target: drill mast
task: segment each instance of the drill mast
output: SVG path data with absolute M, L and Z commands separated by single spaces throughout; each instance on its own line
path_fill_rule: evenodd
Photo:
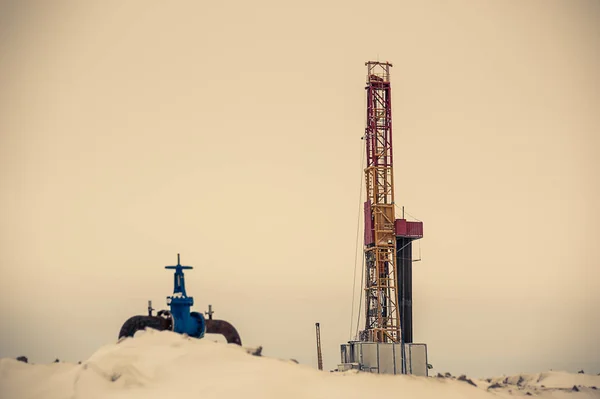
M 395 222 L 393 170 L 392 130 L 390 71 L 392 64 L 385 62 L 372 62 L 366 62 L 367 70 L 366 90 L 367 94 L 367 117 L 364 140 L 365 140 L 367 164 L 364 171 L 366 187 L 365 218 L 365 242 L 364 253 L 366 266 L 365 271 L 365 303 L 366 321 L 365 330 L 361 332 L 361 341 L 378 342 L 401 342 L 400 316 L 397 301 L 396 237 Z
M 366 96 L 366 124 L 364 136 L 367 162 L 365 169 L 366 198 L 364 204 L 364 261 L 365 324 L 358 337 L 341 345 L 341 361 L 336 371 L 358 370 L 382 374 L 408 374 L 428 376 L 427 346 L 422 343 L 414 343 L 412 335 L 412 242 L 423 237 L 423 221 L 406 221 L 403 210 L 401 219 L 395 219 L 392 136 L 392 121 L 390 75 L 391 63 L 370 61 L 365 63 L 367 67 Z

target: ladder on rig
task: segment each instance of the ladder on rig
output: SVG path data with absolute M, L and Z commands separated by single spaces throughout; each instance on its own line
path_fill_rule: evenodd
M 316 322 L 316 336 L 317 348 L 318 368 L 319 370 L 323 370 L 322 354 L 321 349 L 320 328 L 320 324 Z

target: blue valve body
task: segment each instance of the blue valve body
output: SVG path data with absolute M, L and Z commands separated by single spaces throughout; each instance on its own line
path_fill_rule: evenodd
M 188 297 L 185 290 L 184 269 L 193 269 L 193 267 L 180 265 L 179 254 L 178 255 L 178 264 L 175 266 L 165 266 L 166 269 L 174 269 L 174 288 L 172 296 L 167 297 L 167 303 L 170 307 L 170 310 L 173 322 L 173 331 L 182 334 L 197 338 L 203 338 L 206 331 L 206 322 L 202 313 L 194 312 L 190 309 L 194 302 L 192 297 Z

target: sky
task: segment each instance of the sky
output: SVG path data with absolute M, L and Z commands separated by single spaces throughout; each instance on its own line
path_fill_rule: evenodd
M 424 224 L 424 237 L 414 249 L 422 259 L 413 266 L 414 341 L 426 343 L 433 372 L 465 373 L 475 377 L 551 370 L 600 372 L 600 256 L 596 247 L 600 237 L 600 73 L 600 3 L 596 1 L 382 1 L 372 4 L 345 1 L 165 2 L 151 0 L 122 2 L 0 1 L 0 311 L 0 357 L 28 356 L 32 362 L 82 361 L 103 345 L 114 342 L 125 319 L 146 312 L 147 300 L 163 310 L 173 287 L 170 270 L 180 252 L 183 264 L 195 266 L 186 273 L 187 290 L 199 312 L 212 304 L 216 316 L 235 324 L 245 346 L 264 346 L 264 354 L 316 366 L 315 321 L 321 324 L 324 366 L 332 370 L 339 362 L 339 345 L 349 340 L 356 325 L 360 270 L 353 289 L 358 219 L 362 170 L 366 60 L 391 61 L 396 202 Z

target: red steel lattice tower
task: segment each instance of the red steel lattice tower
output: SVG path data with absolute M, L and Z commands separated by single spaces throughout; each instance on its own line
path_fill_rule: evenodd
M 364 140 L 365 141 L 367 165 L 364 171 L 366 188 L 365 217 L 365 245 L 364 249 L 365 261 L 365 330 L 361 332 L 361 340 L 373 342 L 401 342 L 401 332 L 397 290 L 396 243 L 394 190 L 393 177 L 392 126 L 390 73 L 391 63 L 370 61 L 366 63 L 367 69 L 366 91 L 367 95 L 367 114 Z

